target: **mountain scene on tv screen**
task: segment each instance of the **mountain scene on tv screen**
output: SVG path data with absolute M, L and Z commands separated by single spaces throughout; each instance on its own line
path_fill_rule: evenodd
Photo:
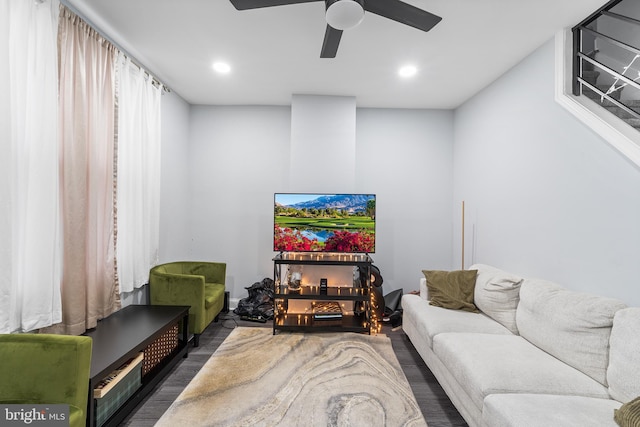
M 375 249 L 375 196 L 363 194 L 317 195 L 304 195 L 276 194 L 274 210 L 274 251 L 308 251 L 372 253 Z

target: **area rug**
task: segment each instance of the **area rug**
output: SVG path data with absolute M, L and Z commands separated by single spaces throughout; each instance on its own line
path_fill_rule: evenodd
M 427 426 L 406 378 L 394 353 L 389 337 L 349 333 L 320 333 L 316 334 L 279 332 L 274 336 L 270 328 L 237 327 L 225 340 L 160 419 L 156 426 L 330 426 Z

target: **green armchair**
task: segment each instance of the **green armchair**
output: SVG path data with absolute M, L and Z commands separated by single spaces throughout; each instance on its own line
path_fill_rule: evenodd
M 189 315 L 189 332 L 194 335 L 194 347 L 199 346 L 199 336 L 210 323 L 216 319 L 224 307 L 225 291 L 226 263 L 181 261 L 163 264 L 153 267 L 150 271 L 149 283 L 150 303 L 154 305 L 179 305 L 190 306 Z
M 82 427 L 86 425 L 89 391 L 90 370 L 92 351 L 92 338 L 84 336 L 76 336 L 41 334 L 1 334 L 0 339 L 0 404 L 69 404 L 69 426 L 74 427 Z

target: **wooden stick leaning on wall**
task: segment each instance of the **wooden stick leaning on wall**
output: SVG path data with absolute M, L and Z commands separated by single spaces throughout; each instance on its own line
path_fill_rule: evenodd
M 462 204 L 462 220 L 461 241 L 461 269 L 464 270 L 465 266 L 465 202 L 463 199 Z

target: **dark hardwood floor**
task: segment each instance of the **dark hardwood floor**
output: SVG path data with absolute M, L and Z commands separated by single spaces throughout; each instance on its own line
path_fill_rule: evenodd
M 200 337 L 200 346 L 196 348 L 190 347 L 188 358 L 182 360 L 175 367 L 123 422 L 121 426 L 141 427 L 154 426 L 157 421 L 218 347 L 236 326 L 265 327 L 272 327 L 270 323 L 263 324 L 243 321 L 231 312 L 221 316 L 220 322 L 210 325 Z M 384 325 L 382 333 L 390 337 L 397 358 L 411 386 L 429 427 L 463 427 L 467 425 L 446 395 L 400 327 L 394 332 L 390 326 Z

